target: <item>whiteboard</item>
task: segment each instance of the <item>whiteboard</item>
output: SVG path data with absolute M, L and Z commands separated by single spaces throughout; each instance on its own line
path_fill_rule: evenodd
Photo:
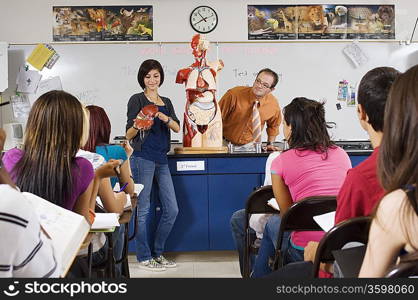
M 331 132 L 334 140 L 362 140 L 369 139 L 358 123 L 355 107 L 347 107 L 343 104 L 340 110 L 336 109 L 338 86 L 338 82 L 344 79 L 356 85 L 363 75 L 372 68 L 379 66 L 391 66 L 403 71 L 418 63 L 418 44 L 400 45 L 395 42 L 360 42 L 359 46 L 369 58 L 368 62 L 357 69 L 342 52 L 343 48 L 352 42 L 338 42 L 220 43 L 212 43 L 207 56 L 208 60 L 223 59 L 225 66 L 218 77 L 218 100 L 228 89 L 238 85 L 252 85 L 257 71 L 268 66 L 280 74 L 280 81 L 273 93 L 278 99 L 281 107 L 287 105 L 293 98 L 301 96 L 313 99 L 326 101 L 326 120 L 338 124 Z M 108 114 L 112 125 L 111 136 L 124 135 L 125 131 L 127 102 L 132 94 L 142 91 L 136 78 L 140 63 L 145 59 L 152 58 L 159 60 L 164 67 L 165 79 L 159 94 L 171 98 L 178 117 L 182 123 L 185 103 L 185 94 L 184 85 L 176 84 L 175 79 L 178 70 L 194 63 L 189 43 L 167 44 L 130 43 L 112 44 L 52 44 L 61 57 L 52 69 L 45 68 L 41 72 L 43 80 L 53 76 L 60 76 L 63 89 L 75 95 L 86 105 L 91 104 L 102 106 Z M 15 81 L 19 66 L 24 64 L 26 59 L 36 45 L 11 45 L 9 49 L 9 88 L 5 94 L 12 94 L 16 86 Z M 3 114 L 3 124 L 14 120 L 10 112 Z M 182 141 L 182 132 L 172 134 L 172 139 Z M 264 131 L 263 142 L 267 138 Z
M 0 93 L 4 91 L 8 86 L 8 51 L 7 53 L 8 44 L 5 42 L 0 42 Z

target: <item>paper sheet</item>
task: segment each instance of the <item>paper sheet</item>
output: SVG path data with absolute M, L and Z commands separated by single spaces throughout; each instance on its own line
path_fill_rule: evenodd
M 41 71 L 49 59 L 51 58 L 55 51 L 50 50 L 45 44 L 38 44 L 27 59 L 27 62 L 40 71 Z
M 19 72 L 16 79 L 17 88 L 17 92 L 31 93 L 35 93 L 36 90 L 41 79 L 42 75 L 36 71 L 32 70 L 28 70 L 26 67 L 22 66 L 21 68 L 20 66 Z
M 356 42 L 354 42 L 344 47 L 343 52 L 352 62 L 355 66 L 356 67 L 358 67 L 364 64 L 369 60 L 368 58 L 361 48 L 360 48 Z
M 56 76 L 40 81 L 37 88 L 36 93 L 29 96 L 30 104 L 33 105 L 33 104 L 39 97 L 47 92 L 54 90 L 62 90 L 62 85 L 61 80 L 59 76 Z
M 335 222 L 335 211 L 316 216 L 313 217 L 313 218 L 318 225 L 326 232 L 327 232 L 334 226 Z
M 277 210 L 280 211 L 280 209 L 277 202 L 275 198 L 271 198 L 267 203 L 268 203 L 268 205 Z
M 13 114 L 15 119 L 20 121 L 27 120 L 29 113 L 31 108 L 29 100 L 27 96 L 28 95 L 21 94 L 17 95 L 11 96 L 10 100 L 12 107 Z
M 91 227 L 92 230 L 97 229 L 109 229 L 116 226 L 119 226 L 119 215 L 115 213 L 96 213 L 96 214 L 94 222 Z

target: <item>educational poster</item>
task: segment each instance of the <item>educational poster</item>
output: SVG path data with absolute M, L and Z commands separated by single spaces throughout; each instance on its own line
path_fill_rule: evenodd
M 394 5 L 348 5 L 348 16 L 347 39 L 395 39 L 395 9 Z
M 76 6 L 65 7 L 59 6 L 53 6 L 53 41 L 144 41 L 153 40 L 153 11 L 152 6 L 102 6 L 98 7 Z
M 301 39 L 395 39 L 395 9 L 394 5 L 345 5 L 341 4 L 335 5 L 328 4 L 326 5 L 248 5 L 248 40 L 255 40 Z
M 275 5 L 248 5 L 248 10 L 247 14 L 248 18 L 248 40 L 277 40 L 295 39 L 297 38 L 296 33 L 297 28 L 296 21 L 295 6 Z

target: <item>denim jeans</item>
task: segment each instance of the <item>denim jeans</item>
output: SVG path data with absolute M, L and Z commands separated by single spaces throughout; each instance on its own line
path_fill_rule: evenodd
M 245 209 L 242 209 L 235 212 L 234 212 L 230 220 L 230 223 L 232 235 L 235 245 L 239 255 L 239 260 L 241 275 L 243 275 L 244 258 L 245 236 Z M 252 256 L 252 262 L 250 262 L 250 265 L 253 265 L 253 261 L 254 259 Z M 255 231 L 251 229 L 251 230 L 254 234 L 255 236 Z
M 161 164 L 138 157 L 132 156 L 130 158 L 132 173 L 136 183 L 144 184 L 144 188 L 138 196 L 137 212 L 138 220 L 138 231 L 135 240 L 137 260 L 140 262 L 160 255 L 164 252 L 165 243 L 172 229 L 178 213 L 178 207 L 171 175 L 167 164 Z M 148 239 L 147 224 L 150 213 L 150 197 L 154 176 L 157 182 L 159 198 L 162 206 L 162 214 L 155 232 L 153 245 L 149 244 Z
M 284 264 L 288 264 L 290 263 L 304 261 L 304 251 L 296 248 L 292 246 L 290 238 L 288 240 L 288 244 L 285 256 L 284 257 Z
M 252 278 L 257 278 L 265 276 L 273 271 L 272 270 L 269 265 L 270 258 L 274 259 L 277 246 L 277 241 L 280 227 L 281 219 L 279 215 L 272 215 L 268 220 L 266 224 L 257 257 L 256 257 L 253 269 Z M 288 247 L 288 241 L 290 238 L 290 232 L 284 232 L 281 248 L 282 254 L 286 255 Z

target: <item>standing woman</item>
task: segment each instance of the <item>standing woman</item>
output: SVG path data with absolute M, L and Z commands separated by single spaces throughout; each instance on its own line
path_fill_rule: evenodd
M 164 250 L 165 243 L 171 231 L 178 213 L 178 208 L 172 180 L 168 165 L 167 153 L 170 149 L 170 131 L 179 132 L 180 126 L 170 99 L 159 95 L 158 90 L 164 80 L 164 73 L 161 65 L 158 61 L 150 59 L 142 63 L 138 72 L 137 79 L 144 92 L 135 94 L 130 99 L 128 104 L 126 134 L 126 138 L 131 141 L 134 151 L 130 159 L 133 175 L 137 182 L 144 185 L 143 191 L 139 194 L 138 205 L 138 232 L 135 239 L 136 245 L 136 253 L 140 268 L 152 271 L 163 271 L 167 268 L 176 267 L 175 262 L 167 260 L 162 254 Z M 162 206 L 162 214 L 154 236 L 154 245 L 149 245 L 148 241 L 147 224 L 150 208 L 150 195 L 154 178 L 158 185 L 159 199 Z M 139 129 L 135 126 L 134 121 L 141 110 L 145 105 L 156 105 L 158 109 L 151 127 L 143 134 L 139 134 Z

